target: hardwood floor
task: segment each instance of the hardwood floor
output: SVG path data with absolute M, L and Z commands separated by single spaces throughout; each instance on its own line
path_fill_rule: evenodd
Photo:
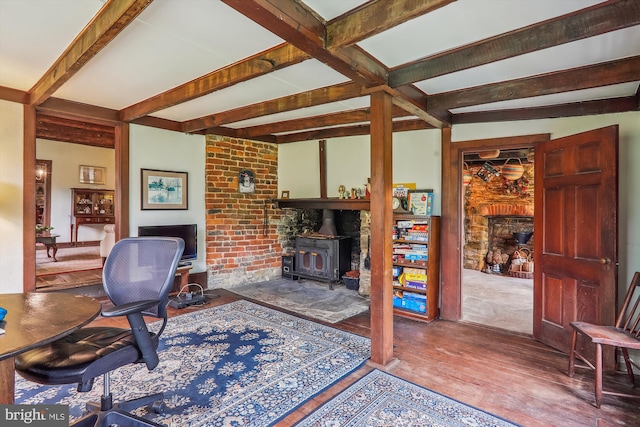
M 566 376 L 568 357 L 524 335 L 472 324 L 437 320 L 429 324 L 396 317 L 394 325 L 394 354 L 400 362 L 387 372 L 524 426 L 640 426 L 640 399 L 626 399 L 605 395 L 601 409 L 594 408 L 593 373 L 586 369 L 578 369 L 574 378 Z M 277 426 L 291 426 L 372 369 L 366 365 L 305 404 L 281 421 Z M 370 336 L 370 315 L 366 312 L 330 326 L 365 336 Z M 218 298 L 207 300 L 206 305 L 178 310 L 169 308 L 170 317 L 234 301 L 242 297 L 225 290 L 208 290 L 206 294 L 217 294 Z M 605 389 L 629 390 L 625 375 L 612 373 L 605 376 Z M 93 322 L 101 325 L 113 324 L 128 327 L 125 319 L 111 319 L 100 318 Z

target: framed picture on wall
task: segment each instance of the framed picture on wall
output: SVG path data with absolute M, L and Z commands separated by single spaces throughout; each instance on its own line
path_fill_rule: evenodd
M 248 169 L 244 169 L 239 172 L 238 179 L 238 187 L 240 193 L 255 193 L 255 180 L 253 171 Z
M 159 170 L 141 169 L 141 210 L 184 210 L 188 209 L 188 172 L 183 172 L 163 171 Z
M 80 165 L 79 170 L 79 182 L 85 184 L 93 184 L 104 185 L 106 181 L 106 169 L 107 168 L 103 167 Z

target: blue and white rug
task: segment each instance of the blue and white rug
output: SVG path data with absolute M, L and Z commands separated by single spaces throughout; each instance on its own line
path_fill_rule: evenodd
M 378 370 L 373 370 L 303 419 L 296 427 L 324 426 L 329 427 L 345 427 L 386 426 L 401 427 L 405 426 L 480 427 L 512 427 L 516 425 L 490 414 Z
M 265 426 L 273 424 L 295 408 L 359 367 L 370 357 L 370 340 L 366 338 L 298 318 L 245 301 L 231 303 L 171 318 L 163 335 L 159 349 L 160 363 L 153 371 L 148 371 L 144 365 L 132 365 L 117 369 L 111 374 L 111 391 L 116 401 L 134 398 L 153 392 L 164 391 L 167 414 L 147 413 L 145 409 L 139 410 L 138 415 L 169 426 Z M 56 403 L 69 405 L 72 420 L 80 416 L 87 401 L 98 401 L 102 392 L 102 379 L 97 379 L 91 392 L 76 393 L 76 385 L 62 386 L 43 386 L 29 382 L 16 376 L 16 403 L 29 404 Z

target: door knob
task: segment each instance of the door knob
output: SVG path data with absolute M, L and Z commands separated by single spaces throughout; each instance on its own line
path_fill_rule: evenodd
M 600 263 L 604 265 L 612 263 L 611 262 L 611 260 L 607 258 L 601 258 L 599 261 Z

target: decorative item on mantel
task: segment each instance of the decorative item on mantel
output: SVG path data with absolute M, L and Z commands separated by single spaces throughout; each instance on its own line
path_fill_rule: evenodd
M 341 199 L 348 199 L 348 194 L 346 191 L 346 187 L 343 185 L 339 185 L 338 190 L 338 198 Z

